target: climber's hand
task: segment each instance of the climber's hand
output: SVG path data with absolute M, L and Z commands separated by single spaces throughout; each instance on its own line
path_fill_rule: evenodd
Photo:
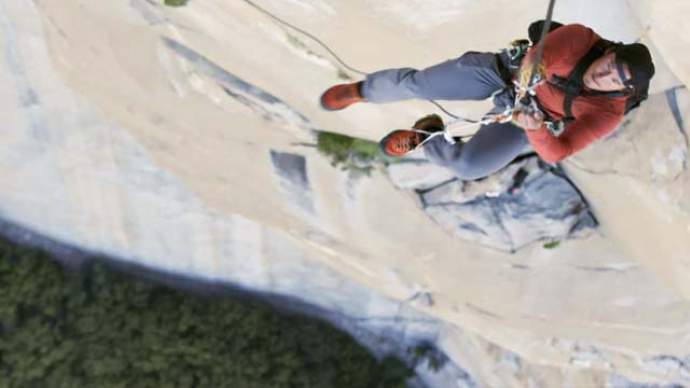
M 531 113 L 519 112 L 515 120 L 519 126 L 526 130 L 535 130 L 540 129 L 544 122 L 544 116 L 542 112 L 537 111 Z

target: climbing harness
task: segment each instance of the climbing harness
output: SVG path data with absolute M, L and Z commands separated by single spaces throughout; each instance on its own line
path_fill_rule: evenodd
M 545 43 L 545 36 L 550 30 L 555 0 L 550 0 L 546 17 L 542 24 L 537 46 L 537 50 L 532 60 L 532 65 L 522 70 L 519 75 L 517 80 L 512 81 L 515 94 L 515 100 L 512 107 L 506 107 L 505 111 L 497 115 L 490 116 L 481 121 L 468 124 L 458 127 L 459 120 L 449 122 L 444 129 L 443 136 L 449 143 L 454 144 L 456 140 L 450 129 L 459 130 L 474 126 L 480 126 L 495 122 L 504 123 L 515 122 L 519 113 L 532 114 L 536 112 L 541 112 L 536 100 L 536 86 L 541 82 L 546 80 L 545 70 L 541 61 Z M 505 51 L 508 55 L 510 64 L 519 63 L 519 59 L 525 56 L 532 46 L 528 40 L 515 40 Z M 545 119 L 546 128 L 557 137 L 563 132 L 564 126 L 562 122 L 555 123 Z M 458 137 L 470 137 L 466 135 Z M 514 69 L 510 68 L 511 74 Z M 515 68 L 520 67 L 516 64 Z

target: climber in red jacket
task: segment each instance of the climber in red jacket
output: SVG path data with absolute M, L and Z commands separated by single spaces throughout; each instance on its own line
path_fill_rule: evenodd
M 655 70 L 649 50 L 643 44 L 635 43 L 626 45 L 605 40 L 587 27 L 577 24 L 563 26 L 555 22 L 556 27 L 546 35 L 543 52 L 539 63 L 541 82 L 534 87 L 537 111 L 516 113 L 512 122 L 493 122 L 482 126 L 468 142 L 449 143 L 441 136 L 429 137 L 429 133 L 442 130 L 443 124 L 437 116 L 418 122 L 414 127 L 417 132 L 396 131 L 382 140 L 382 151 L 391 155 L 400 155 L 417 148 L 422 144 L 428 158 L 435 163 L 448 167 L 461 179 L 470 180 L 484 177 L 505 166 L 517 156 L 531 149 L 547 162 L 557 162 L 579 151 L 612 131 L 622 120 L 626 111 L 644 99 Z M 321 105 L 327 110 L 339 110 L 358 102 L 384 103 L 410 99 L 482 100 L 493 96 L 495 107 L 489 114 L 497 114 L 515 105 L 514 81 L 521 71 L 531 68 L 537 45 L 516 63 L 507 50 L 498 54 L 470 52 L 458 58 L 421 70 L 407 68 L 383 70 L 368 75 L 363 82 L 332 86 L 321 97 Z

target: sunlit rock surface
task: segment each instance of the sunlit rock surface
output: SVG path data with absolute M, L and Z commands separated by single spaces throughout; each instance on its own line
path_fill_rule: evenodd
M 396 188 L 383 170 L 355 180 L 305 144 L 313 142 L 313 130 L 325 129 L 374 140 L 437 109 L 426 101 L 414 101 L 383 105 L 358 104 L 342 112 L 324 112 L 317 103 L 320 92 L 334 83 L 361 79 L 362 73 L 395 66 L 424 67 L 472 50 L 494 51 L 526 33 L 528 23 L 545 15 L 545 1 L 451 1 L 193 0 L 185 8 L 166 8 L 158 1 L 87 2 L 78 0 L 0 1 L 0 98 L 4 127 L 0 148 L 0 213 L 4 219 L 85 250 L 200 279 L 229 282 L 248 289 L 287 294 L 361 322 L 364 331 L 386 321 L 404 333 L 418 319 L 430 324 L 399 341 L 433 340 L 459 369 L 426 376 L 427 383 L 444 387 L 472 381 L 481 386 L 622 386 L 631 382 L 690 384 L 687 361 L 690 350 L 690 223 L 687 162 L 688 71 L 686 1 L 558 0 L 554 16 L 558 21 L 586 23 L 607 38 L 630 42 L 639 38 L 653 47 L 658 70 L 651 98 L 608 138 L 560 166 L 585 198 L 599 225 L 593 235 L 565 241 L 552 250 L 537 241 L 509 254 L 452 236 L 425 214 L 414 191 Z M 443 102 L 452 113 L 477 118 L 488 109 L 485 103 Z M 315 36 L 348 64 L 344 65 L 302 30 Z

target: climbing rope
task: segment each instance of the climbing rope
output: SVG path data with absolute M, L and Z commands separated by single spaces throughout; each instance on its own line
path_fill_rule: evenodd
M 274 15 L 270 12 L 254 3 L 253 1 L 249 0 L 244 0 L 247 4 L 276 21 L 280 24 L 293 30 L 298 32 L 303 35 L 311 39 L 321 46 L 334 57 L 334 59 L 347 69 L 355 73 L 365 76 L 369 74 L 351 67 L 323 42 L 319 39 L 313 35 Z
M 427 100 L 453 119 L 446 126 L 443 132 L 431 134 L 435 136 L 441 134 L 451 143 L 455 142 L 454 137 L 448 129 L 453 128 L 457 130 L 488 124 L 494 122 L 512 122 L 520 111 L 534 111 L 536 105 L 533 98 L 535 85 L 540 81 L 537 77 L 544 46 L 545 38 L 551 24 L 555 0 L 550 0 L 545 21 L 543 25 L 537 50 L 531 69 L 527 72 L 528 77 L 521 77 L 521 82 L 515 82 L 516 94 L 516 102 L 514 108 L 508 108 L 500 114 L 486 117 L 479 121 L 456 115 L 450 112 L 435 100 Z M 366 77 L 369 73 L 359 70 L 349 65 L 342 59 L 326 44 L 315 36 L 274 15 L 270 12 L 250 0 L 243 0 L 249 5 L 285 27 L 293 30 L 309 38 L 326 50 L 340 65 L 352 72 Z M 473 135 L 460 135 L 455 138 L 465 138 Z M 461 127 L 457 124 L 465 122 Z M 529 103 L 527 98 L 532 99 Z
M 539 68 L 545 44 L 545 38 L 548 33 L 552 20 L 552 16 L 555 3 L 555 0 L 550 0 L 550 1 L 545 20 L 543 24 L 537 49 L 529 74 L 529 79 L 526 85 L 520 85 L 526 88 L 528 92 L 532 91 L 531 88 L 533 88 L 536 83 L 536 78 L 539 74 L 538 69 Z
M 480 126 L 494 122 L 506 123 L 514 121 L 521 112 L 528 113 L 532 113 L 540 111 L 535 98 L 536 93 L 535 88 L 542 79 L 544 72 L 543 66 L 541 60 L 547 35 L 552 21 L 553 10 L 555 5 L 555 0 L 550 0 L 545 20 L 542 27 L 536 53 L 532 59 L 532 65 L 526 69 L 522 70 L 517 80 L 513 81 L 515 93 L 515 102 L 513 107 L 507 107 L 505 111 L 497 115 L 490 116 L 481 121 L 457 127 L 457 121 L 449 123 L 444 129 L 443 136 L 449 143 L 454 144 L 457 137 L 461 138 L 473 136 L 472 135 L 454 136 L 450 129 L 464 129 L 476 125 Z
M 309 38 L 326 50 L 338 63 L 348 70 L 359 75 L 367 76 L 369 73 L 359 70 L 349 65 L 342 59 L 325 43 L 315 36 L 274 15 L 270 12 L 250 0 L 243 0 L 249 5 L 285 27 L 293 30 Z M 436 101 L 432 100 L 427 100 L 441 110 L 445 114 L 457 121 L 462 121 L 470 123 L 477 123 L 477 120 L 474 120 L 453 114 Z

